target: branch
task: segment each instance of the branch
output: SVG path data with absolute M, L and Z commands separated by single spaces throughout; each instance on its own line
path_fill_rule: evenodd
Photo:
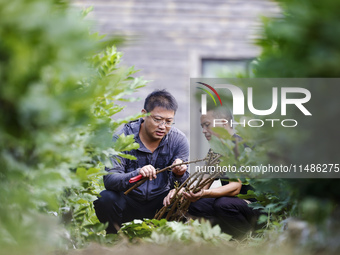
M 205 159 L 201 159 L 190 161 L 180 163 L 169 166 L 157 171 L 156 170 L 156 174 L 158 174 L 162 172 L 166 171 L 174 167 L 186 164 L 190 164 L 199 162 L 204 161 L 208 158 L 203 158 Z M 147 180 L 150 179 L 147 177 L 145 177 L 143 178 L 133 186 L 131 187 L 123 193 L 126 195 L 134 189 L 138 187 L 142 184 Z

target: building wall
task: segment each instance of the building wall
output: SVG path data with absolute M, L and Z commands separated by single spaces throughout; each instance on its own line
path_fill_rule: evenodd
M 271 1 L 265 0 L 140 0 L 74 0 L 74 5 L 81 7 L 93 6 L 94 10 L 89 17 L 97 21 L 98 26 L 95 30 L 108 35 L 123 35 L 128 39 L 125 45 L 117 48 L 123 52 L 123 64 L 129 66 L 133 65 L 140 70 L 135 76 L 142 76 L 147 80 L 152 80 L 146 88 L 134 95 L 143 98 L 155 88 L 167 88 L 178 100 L 180 109 L 176 115 L 176 124 L 189 138 L 189 90 L 190 78 L 201 77 L 201 62 L 202 58 L 217 59 L 226 59 L 233 60 L 254 58 L 260 53 L 258 47 L 254 46 L 253 41 L 259 28 L 260 15 L 268 16 L 277 15 L 278 7 Z M 140 111 L 143 106 L 143 101 L 128 105 L 121 115 L 132 114 Z

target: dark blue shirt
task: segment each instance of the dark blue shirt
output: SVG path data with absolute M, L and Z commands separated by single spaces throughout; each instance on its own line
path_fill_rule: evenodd
M 177 158 L 187 162 L 189 154 L 189 146 L 188 141 L 184 134 L 175 127 L 171 127 L 169 132 L 161 141 L 159 145 L 153 153 L 143 145 L 140 139 L 139 134 L 140 126 L 144 119 L 140 118 L 125 125 L 119 132 L 115 134 L 113 140 L 116 140 L 120 134 L 130 135 L 133 134 L 136 142 L 140 145 L 139 149 L 123 152 L 135 156 L 138 160 L 131 160 L 118 156 L 112 157 L 111 159 L 113 167 L 107 170 L 110 174 L 104 176 L 104 185 L 107 190 L 120 191 L 125 191 L 133 185 L 129 183 L 129 179 L 138 175 L 140 168 L 146 165 L 152 165 L 157 169 L 162 169 L 172 164 Z M 148 180 L 136 189 L 133 190 L 128 194 L 135 199 L 141 201 L 148 201 L 169 190 L 174 187 L 174 182 L 177 181 L 181 183 L 187 179 L 189 175 L 188 170 L 183 176 L 178 179 L 170 170 L 157 174 L 157 178 L 151 181 Z

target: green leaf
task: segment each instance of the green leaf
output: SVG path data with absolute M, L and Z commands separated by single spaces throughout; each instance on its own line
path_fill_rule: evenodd
M 247 194 L 239 194 L 236 196 L 242 199 L 246 199 L 255 198 L 256 196 L 254 191 L 253 190 L 249 190 L 248 189 Z
M 224 140 L 231 139 L 231 135 L 229 133 L 225 128 L 221 127 L 214 127 L 212 128 L 211 128 L 213 132 L 216 132 L 214 133 L 218 134 L 219 138 L 226 139 Z
M 129 135 L 125 136 L 125 134 L 121 134 L 116 141 L 115 141 L 113 146 L 114 150 L 119 151 L 129 151 L 134 149 L 138 149 L 139 148 L 139 144 L 134 142 L 134 135 Z

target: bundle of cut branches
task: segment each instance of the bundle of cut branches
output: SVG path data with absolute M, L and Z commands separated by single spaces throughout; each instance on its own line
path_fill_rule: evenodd
M 175 187 L 176 191 L 170 201 L 170 206 L 164 206 L 155 214 L 154 218 L 159 220 L 164 217 L 168 220 L 173 221 L 181 221 L 186 219 L 188 210 L 191 202 L 183 197 L 183 192 L 193 192 L 194 194 L 199 192 L 203 189 L 210 186 L 214 181 L 220 174 L 219 172 L 212 173 L 208 173 L 205 171 L 197 171 L 190 175 L 186 181 L 179 185 Z M 214 152 L 210 149 L 206 158 L 206 166 L 214 166 L 219 164 L 219 159 L 221 155 Z

